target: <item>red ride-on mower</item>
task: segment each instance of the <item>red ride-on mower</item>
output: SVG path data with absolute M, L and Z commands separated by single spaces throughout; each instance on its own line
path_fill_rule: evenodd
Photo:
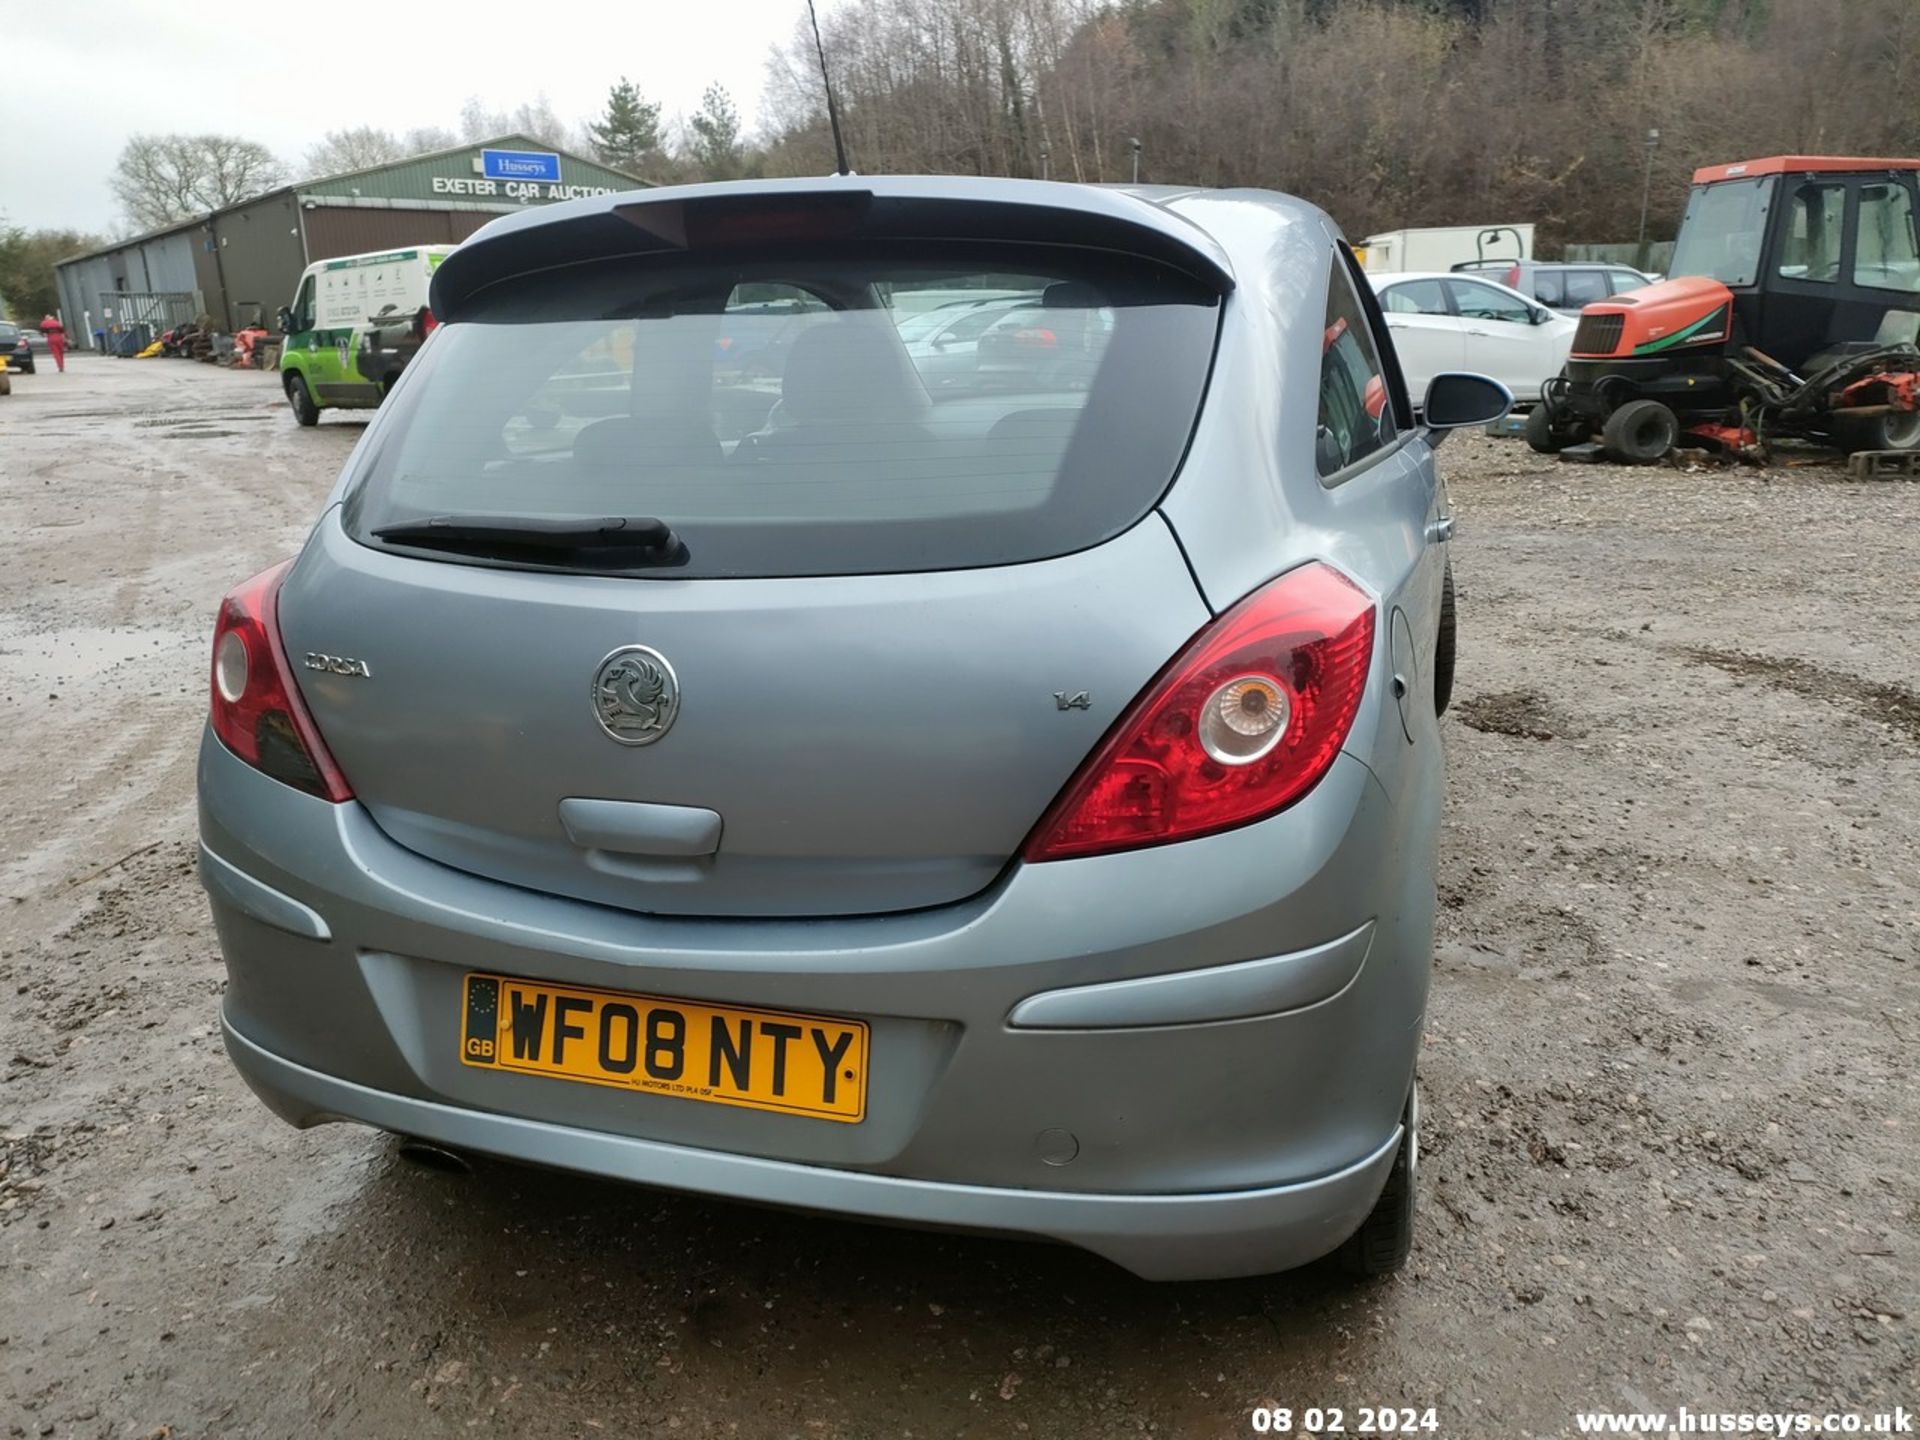
M 1920 160 L 1789 156 L 1697 170 L 1670 268 L 1673 278 L 1584 307 L 1564 373 L 1547 383 L 1525 431 L 1534 450 L 1550 454 L 1597 439 L 1607 457 L 1630 464 L 1655 462 L 1677 443 L 1764 457 L 1770 440 L 1790 436 L 1821 440 L 1848 452 L 1920 449 Z

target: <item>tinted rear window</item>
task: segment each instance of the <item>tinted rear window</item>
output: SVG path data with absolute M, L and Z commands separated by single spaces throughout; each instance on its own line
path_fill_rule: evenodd
M 1194 282 L 1149 262 L 1061 250 L 974 246 L 757 262 L 620 260 L 502 284 L 473 319 L 442 327 L 422 353 L 349 497 L 345 521 L 357 540 L 386 549 L 375 529 L 441 515 L 560 519 L 648 515 L 672 525 L 690 558 L 662 577 L 773 576 L 959 568 L 1041 559 L 1093 545 L 1135 524 L 1163 494 L 1180 462 L 1204 392 L 1217 324 L 1219 300 Z M 963 325 L 930 325 L 925 300 L 957 318 L 969 293 L 982 298 Z M 433 559 L 502 564 L 484 557 L 431 553 Z

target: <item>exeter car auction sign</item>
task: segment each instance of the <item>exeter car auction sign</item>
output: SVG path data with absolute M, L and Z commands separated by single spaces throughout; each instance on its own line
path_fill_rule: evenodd
M 555 153 L 481 149 L 476 178 L 435 176 L 431 183 L 434 194 L 476 197 L 501 197 L 526 203 L 533 201 L 554 201 L 615 193 L 611 187 L 563 183 L 560 157 Z
M 614 194 L 613 187 L 515 180 L 501 181 L 480 178 L 436 177 L 431 180 L 433 194 L 438 195 L 477 197 L 501 197 L 527 202 L 535 200 L 551 201 Z

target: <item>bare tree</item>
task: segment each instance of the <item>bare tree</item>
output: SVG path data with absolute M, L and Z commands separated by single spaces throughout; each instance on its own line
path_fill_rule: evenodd
M 477 96 L 470 96 L 463 106 L 459 119 L 459 140 L 467 142 L 485 140 L 508 134 L 522 134 L 559 149 L 577 149 L 572 129 L 555 111 L 547 95 L 543 91 L 530 102 L 524 102 L 510 110 L 494 108 Z
M 359 126 L 330 132 L 306 152 L 302 169 L 304 178 L 333 175 L 387 164 L 432 151 L 452 148 L 462 143 L 453 132 L 443 127 L 415 127 L 398 136 L 386 129 L 372 126 Z
M 410 128 L 401 139 L 406 155 L 412 155 L 453 148 L 461 143 L 460 137 L 451 129 L 438 126 Z
M 388 129 L 364 125 L 329 132 L 306 152 L 303 169 L 306 176 L 323 176 L 364 169 L 396 161 L 413 152 Z
M 283 184 L 287 177 L 285 168 L 265 146 L 242 138 L 217 134 L 134 135 L 122 151 L 110 183 L 131 224 L 143 229 L 156 228 L 235 203 Z
M 461 142 L 471 142 L 492 138 L 506 132 L 509 127 L 507 112 L 491 108 L 479 96 L 469 96 L 462 107 L 457 128 Z

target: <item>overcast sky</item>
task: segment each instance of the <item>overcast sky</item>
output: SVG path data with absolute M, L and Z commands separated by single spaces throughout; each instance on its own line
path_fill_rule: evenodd
M 544 91 L 557 114 L 574 125 L 600 112 L 609 86 L 624 73 L 669 115 L 694 111 L 708 83 L 726 85 L 750 128 L 757 122 L 769 47 L 789 38 L 805 0 L 541 0 L 538 4 L 270 3 L 262 0 L 0 0 L 0 48 L 9 80 L 6 123 L 0 133 L 0 214 L 16 225 L 112 231 L 121 221 L 106 182 L 125 140 L 136 131 L 223 131 L 258 140 L 292 163 L 326 131 L 367 122 L 400 132 L 427 124 L 454 128 L 466 97 L 477 94 L 491 108 L 508 110 Z

